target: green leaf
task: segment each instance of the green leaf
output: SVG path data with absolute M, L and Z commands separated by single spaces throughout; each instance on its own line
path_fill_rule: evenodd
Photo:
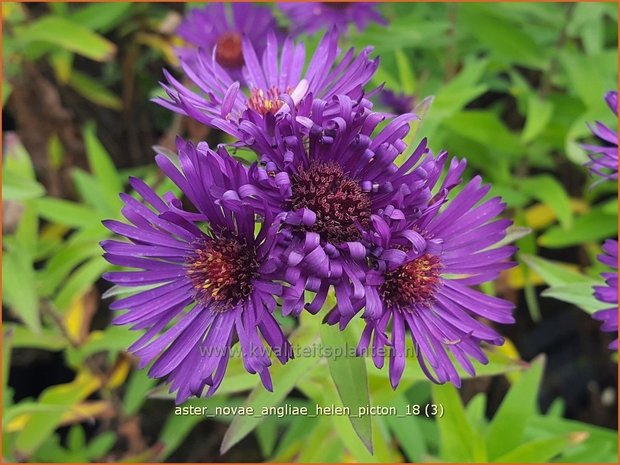
M 53 134 L 48 140 L 47 149 L 47 157 L 50 167 L 56 169 L 60 169 L 63 163 L 65 155 L 64 148 L 60 139 L 57 134 Z
M 104 196 L 102 188 L 97 181 L 94 176 L 79 168 L 74 168 L 71 173 L 76 190 L 78 193 L 79 197 L 84 203 L 97 210 L 105 213 L 106 218 L 117 217 L 120 212 L 120 208 L 115 208 L 113 212 L 111 206 L 111 199 L 109 199 Z
M 479 83 L 488 65 L 488 60 L 482 59 L 468 60 L 464 63 L 463 68 L 459 74 L 446 84 L 441 86 L 436 93 L 435 99 L 430 113 L 435 117 L 445 118 L 459 111 L 468 103 L 483 93 L 487 90 L 487 85 Z
M 487 403 L 486 393 L 482 392 L 479 392 L 472 397 L 465 408 L 465 413 L 468 420 L 474 429 L 481 432 L 481 433 L 485 431 L 487 424 L 485 414 Z
M 123 286 L 115 285 L 110 288 L 102 295 L 102 299 L 105 299 L 118 296 L 123 296 L 137 293 L 145 291 L 151 289 L 158 286 L 158 284 L 151 284 L 149 285 L 140 286 L 132 287 L 127 287 Z
M 564 418 L 559 418 L 547 415 L 534 415 L 527 424 L 528 436 L 535 437 L 541 437 L 545 435 L 552 434 L 587 433 L 590 440 L 601 442 L 610 442 L 614 447 L 617 452 L 617 444 L 618 434 L 616 430 L 602 427 Z
M 565 229 L 570 229 L 573 224 L 573 217 L 570 203 L 570 199 L 563 187 L 556 179 L 548 175 L 540 175 L 523 179 L 519 179 L 517 185 L 524 194 L 536 199 L 545 204 L 556 214 L 561 225 Z
M 2 82 L 2 106 L 3 108 L 10 95 L 12 90 L 12 86 L 7 80 L 3 79 Z
M 40 216 L 52 222 L 78 228 L 91 227 L 100 223 L 101 217 L 98 213 L 87 207 L 81 204 L 58 198 L 47 197 L 36 200 L 40 212 Z
M 122 327 L 110 325 L 105 330 L 91 333 L 87 341 L 77 348 L 69 347 L 65 350 L 65 355 L 68 365 L 76 368 L 82 366 L 86 358 L 96 353 L 103 352 L 113 354 L 113 358 L 117 353 L 126 351 L 127 347 L 131 345 L 141 334 L 133 331 L 126 327 Z
M 404 140 L 407 145 L 414 147 L 414 142 L 422 124 L 424 123 L 426 116 L 433 102 L 433 97 L 428 97 L 414 107 L 413 112 L 417 117 L 409 122 L 410 129 Z M 401 165 L 408 159 L 410 155 L 408 152 L 404 152 L 397 157 L 395 161 L 396 165 Z
M 553 103 L 539 98 L 536 94 L 532 93 L 528 98 L 526 120 L 525 126 L 521 135 L 521 139 L 524 143 L 528 143 L 534 140 L 548 125 L 553 113 Z
M 66 347 L 68 343 L 65 338 L 54 330 L 49 328 L 42 328 L 40 333 L 35 333 L 22 325 L 14 324 L 9 324 L 8 327 L 11 331 L 12 337 L 12 346 L 15 348 L 20 348 L 43 349 L 49 351 L 56 351 L 61 350 Z
M 441 456 L 444 461 L 460 463 L 467 462 L 486 462 L 486 452 L 484 442 L 479 432 L 474 429 L 468 420 L 458 392 L 455 387 L 450 384 L 433 385 L 432 390 L 434 404 L 443 406 L 444 416 L 437 421 L 440 437 Z
M 493 461 L 519 446 L 523 440 L 525 428 L 528 420 L 537 412 L 537 395 L 542 376 L 544 364 L 544 359 L 540 357 L 533 362 L 528 370 L 522 373 L 520 377 L 513 385 L 502 402 L 489 427 L 486 439 L 489 460 Z
M 39 231 L 39 222 L 38 213 L 35 202 L 31 201 L 24 202 L 24 208 L 19 223 L 15 232 L 15 246 L 19 249 L 19 253 L 27 255 L 23 258 L 32 263 L 34 262 L 34 257 L 36 256 L 38 243 L 39 239 L 38 235 Z
M 343 446 L 337 435 L 330 434 L 333 428 L 328 418 L 320 418 L 317 425 L 312 428 L 304 440 L 299 451 L 296 455 L 296 461 L 303 463 L 321 463 L 340 462 L 338 455 L 334 453 L 333 446 L 334 442 L 342 452 Z
M 1 361 L 2 365 L 1 369 L 2 379 L 1 384 L 2 382 L 1 390 L 3 398 L 2 399 L 2 407 L 4 407 L 4 411 L 6 411 L 6 407 L 11 405 L 12 401 L 12 398 L 7 399 L 6 397 L 8 393 L 7 390 L 12 351 L 14 346 L 13 340 L 14 336 L 13 328 L 7 328 L 5 323 L 5 326 L 2 330 L 2 355 Z
M 493 53 L 496 60 L 506 63 L 516 63 L 540 69 L 545 66 L 546 61 L 542 55 L 541 49 L 527 32 L 518 24 L 498 14 L 495 9 L 483 4 L 463 4 L 460 9 L 459 24 L 463 25 L 479 42 L 486 49 Z
M 7 303 L 14 314 L 24 322 L 29 329 L 35 333 L 39 333 L 41 329 L 39 310 L 39 300 L 36 285 L 34 271 L 27 252 L 19 249 L 10 252 L 6 251 L 3 255 L 2 266 L 2 300 Z
M 116 441 L 116 434 L 111 431 L 105 431 L 94 438 L 90 440 L 87 446 L 87 453 L 92 462 L 97 461 L 93 459 L 101 458 L 108 454 L 114 445 Z
M 15 35 L 17 39 L 25 43 L 40 42 L 50 44 L 59 48 L 68 50 L 97 61 L 109 61 L 116 52 L 116 46 L 106 39 L 81 25 L 66 18 L 49 15 L 37 20 L 28 25 L 15 28 Z
M 521 445 L 507 453 L 499 457 L 494 461 L 497 463 L 546 463 L 561 453 L 568 444 L 568 437 L 563 436 L 555 437 L 534 440 Z
M 398 49 L 394 53 L 396 60 L 401 91 L 410 95 L 414 94 L 416 86 L 416 81 L 412 65 L 407 56 L 402 50 Z
M 12 420 L 20 415 L 27 414 L 61 412 L 65 410 L 63 406 L 46 404 L 35 401 L 22 400 L 21 402 L 8 408 L 3 411 L 2 424 L 5 428 Z
M 591 108 L 604 108 L 604 102 L 602 97 L 606 91 L 615 85 L 615 78 L 612 78 L 610 73 L 604 72 L 606 66 L 610 64 L 605 62 L 611 58 L 602 53 L 588 56 L 571 50 L 564 50 L 559 53 L 560 61 L 564 69 L 569 80 L 569 88 L 578 95 L 586 107 Z M 598 69 L 596 73 L 591 72 L 592 69 Z
M 352 347 L 356 347 L 357 341 L 350 326 L 342 332 L 337 326 L 320 325 L 320 332 L 324 349 L 330 349 L 336 356 L 327 358 L 330 373 L 344 407 L 348 407 L 354 413 L 358 412 L 359 408 L 370 404 L 366 366 L 364 359 L 348 353 Z M 372 436 L 371 417 L 367 415 L 359 418 L 356 414 L 348 417 L 355 431 L 368 450 L 372 453 L 373 449 L 372 442 Z
M 415 416 L 394 416 L 390 415 L 385 417 L 386 423 L 410 462 L 425 462 L 428 454 L 428 449 L 421 429 L 419 425 L 420 420 Z M 401 394 L 396 394 L 391 402 L 391 406 L 395 406 L 398 412 L 406 412 L 406 408 L 409 403 L 405 397 Z
M 5 146 L 5 155 L 3 159 L 2 194 L 4 199 L 21 200 L 25 200 L 42 196 L 45 192 L 44 187 L 36 181 L 34 169 L 31 161 L 30 156 L 16 135 L 12 133 L 7 133 L 4 140 Z
M 45 194 L 44 186 L 36 181 L 24 177 L 18 174 L 12 173 L 9 170 L 5 169 L 3 170 L 2 193 L 4 200 L 21 200 L 34 199 L 40 197 Z
M 132 373 L 126 387 L 123 402 L 123 410 L 127 416 L 131 416 L 137 413 L 147 397 L 147 393 L 151 390 L 156 383 L 156 380 L 148 377 L 145 370 L 137 370 Z
M 67 310 L 74 300 L 81 296 L 100 278 L 102 273 L 111 267 L 102 257 L 94 257 L 83 264 L 73 273 L 60 290 L 54 301 L 55 306 L 61 313 Z
M 256 435 L 261 451 L 261 455 L 264 457 L 269 457 L 273 452 L 278 439 L 278 424 L 277 419 L 272 418 L 264 421 L 257 426 L 256 431 Z
M 203 416 L 189 415 L 176 415 L 173 410 L 169 415 L 164 424 L 159 437 L 159 442 L 163 445 L 163 449 L 157 458 L 160 460 L 164 460 L 179 447 L 182 442 L 191 431 L 199 422 L 204 420 Z
M 565 463 L 616 463 L 618 460 L 618 453 L 613 451 L 613 447 L 610 442 L 602 443 L 594 442 L 590 441 L 587 445 L 581 445 L 573 447 L 562 454 L 562 461 Z
M 120 2 L 116 3 L 99 3 L 89 4 L 82 6 L 76 11 L 70 15 L 70 19 L 74 22 L 80 24 L 86 28 L 102 32 L 106 32 L 119 24 L 119 20 L 121 20 L 132 7 L 132 3 L 128 2 Z
M 380 433 L 376 430 L 372 431 L 373 435 L 373 444 L 375 448 L 373 454 L 368 450 L 366 445 L 361 441 L 357 433 L 353 428 L 351 421 L 343 415 L 331 415 L 329 420 L 334 430 L 344 446 L 352 456 L 355 461 L 360 463 L 379 462 L 391 462 L 391 460 L 383 457 L 383 451 L 375 441 Z M 326 374 L 320 377 L 323 380 L 319 388 L 319 395 L 309 395 L 305 386 L 301 388 L 303 392 L 314 400 L 322 407 L 344 408 L 336 387 L 332 381 L 331 377 Z M 358 414 L 352 411 L 352 415 Z
M 572 36 L 576 36 L 581 38 L 586 53 L 590 55 L 602 51 L 604 44 L 605 27 L 603 23 L 605 10 L 605 4 L 590 3 L 588 4 L 576 4 L 567 32 Z
M 565 435 L 572 439 L 570 449 L 566 449 L 562 457 L 562 463 L 616 463 L 618 456 L 618 431 L 591 425 L 587 423 L 555 417 L 548 415 L 536 415 L 528 421 L 527 431 L 528 437 L 541 438 L 551 435 Z
M 539 237 L 538 242 L 541 246 L 552 248 L 561 248 L 585 244 L 583 243 L 597 242 L 603 239 L 614 236 L 618 230 L 618 216 L 606 214 L 599 209 L 594 209 L 589 212 L 576 218 L 571 229 L 567 229 L 557 226 L 549 228 L 544 234 Z
M 71 272 L 80 264 L 90 258 L 101 255 L 102 251 L 97 240 L 81 241 L 76 241 L 71 239 L 62 245 L 64 246 L 48 260 L 44 269 L 39 272 L 39 281 L 41 285 L 40 291 L 42 295 L 47 296 L 53 295 L 61 284 L 65 283 Z
M 322 358 L 306 356 L 297 359 L 284 365 L 274 364 L 270 369 L 274 389 L 271 394 L 261 385 L 252 391 L 243 406 L 253 407 L 256 412 L 261 412 L 263 407 L 272 407 L 280 404 L 303 376 L 313 368 Z M 260 423 L 263 417 L 253 416 L 237 416 L 233 420 L 224 437 L 220 450 L 224 453 L 246 436 Z M 317 324 L 311 323 L 303 326 L 291 337 L 291 345 L 303 347 L 311 353 L 316 354 L 317 344 Z
M 307 444 L 315 429 L 317 429 L 322 423 L 319 419 L 318 423 L 315 418 L 303 416 L 299 416 L 292 419 L 291 423 L 281 438 L 279 438 L 276 451 L 269 461 L 274 462 L 285 462 L 290 461 L 293 457 L 297 455 L 303 444 Z
M 410 15 L 406 17 L 398 17 L 391 20 L 389 33 L 386 33 L 385 26 L 371 24 L 362 34 L 356 34 L 352 36 L 353 43 L 361 48 L 371 44 L 374 46 L 377 53 L 384 53 L 393 51 L 399 49 L 404 49 L 412 47 L 429 46 L 441 47 L 445 46 L 445 33 L 449 27 L 448 21 L 435 21 L 431 23 L 421 18 Z M 430 36 L 434 37 L 433 41 L 427 40 Z
M 100 106 L 118 111 L 123 108 L 123 103 L 121 99 L 112 92 L 104 87 L 96 80 L 91 78 L 87 75 L 74 70 L 71 74 L 68 83 L 74 90 L 88 100 Z
M 553 261 L 532 255 L 523 254 L 519 257 L 525 263 L 545 280 L 545 282 L 551 286 L 560 286 L 565 284 L 580 283 L 588 283 L 593 284 L 596 280 L 586 275 L 581 274 L 568 268 L 567 265 L 560 262 Z
M 519 139 L 512 133 L 508 129 L 495 113 L 489 111 L 477 110 L 468 110 L 456 113 L 443 123 L 456 134 L 460 135 L 465 138 L 470 139 L 483 145 L 492 147 L 495 151 L 504 153 L 510 155 L 515 155 L 520 154 L 523 149 Z
M 67 438 L 67 446 L 69 450 L 76 451 L 83 449 L 86 444 L 86 439 L 84 431 L 81 425 L 73 425 L 69 430 Z
M 47 406 L 52 407 L 47 411 L 33 413 L 23 428 L 18 434 L 15 443 L 16 450 L 21 454 L 28 455 L 37 450 L 52 434 L 60 422 L 64 412 L 68 411 L 75 404 L 81 401 L 91 393 L 96 386 L 94 378 L 88 375 L 78 376 L 74 381 L 67 384 L 57 385 L 46 388 L 40 396 L 37 402 L 39 406 Z
M 64 49 L 58 49 L 50 54 L 50 63 L 53 69 L 58 82 L 64 85 L 68 83 L 71 78 L 72 72 L 77 72 L 73 70 L 74 54 Z
M 499 247 L 511 244 L 531 234 L 532 229 L 528 227 L 516 226 L 512 225 L 507 228 L 505 237 L 494 246 Z
M 604 203 L 601 207 L 601 211 L 606 214 L 613 215 L 618 213 L 618 200 L 616 199 L 611 199 L 611 200 Z
M 101 189 L 102 193 L 113 213 L 119 209 L 120 204 L 119 193 L 123 191 L 123 183 L 117 170 L 110 156 L 96 136 L 96 129 L 93 123 L 84 126 L 84 137 L 89 165 L 96 180 Z
M 588 283 L 573 283 L 566 285 L 554 286 L 544 290 L 541 294 L 544 297 L 552 298 L 575 305 L 590 314 L 602 309 L 609 305 L 599 301 L 594 297 L 592 284 Z
M 171 412 L 166 421 L 160 433 L 158 442 L 163 445 L 163 449 L 157 458 L 164 461 L 174 450 L 178 448 L 196 424 L 207 419 L 213 419 L 220 420 L 221 418 L 215 417 L 214 412 L 216 407 L 240 407 L 242 403 L 241 399 L 229 399 L 224 396 L 219 396 L 219 390 L 216 395 L 207 399 L 202 398 L 189 400 L 182 404 L 175 407 L 175 409 L 182 408 L 194 407 L 198 414 L 191 415 L 187 415 Z M 202 410 L 206 407 L 207 411 Z
M 8 132 L 4 137 L 3 141 L 5 145 L 5 156 L 3 160 L 3 170 L 9 170 L 26 178 L 34 180 L 36 175 L 31 159 L 30 155 L 26 150 L 16 133 Z

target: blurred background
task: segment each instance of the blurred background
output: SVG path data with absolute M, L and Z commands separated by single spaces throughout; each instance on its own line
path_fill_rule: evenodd
M 611 338 L 590 315 L 601 307 L 590 294 L 604 268 L 595 258 L 603 240 L 617 236 L 617 186 L 610 182 L 594 186 L 583 164 L 588 158 L 581 145 L 594 142 L 587 124 L 600 121 L 615 129 L 618 121 L 602 99 L 606 91 L 617 88 L 617 5 L 613 3 L 383 4 L 375 6 L 388 24 L 371 24 L 361 32 L 352 25 L 342 39 L 343 48 L 373 45 L 382 62 L 373 83 L 402 95 L 397 108 L 389 99 L 377 99 L 375 107 L 391 111 L 417 111 L 423 117 L 412 133 L 411 142 L 427 136 L 432 150 L 444 149 L 469 161 L 467 176 L 481 174 L 505 200 L 516 226 L 512 239 L 520 246 L 519 266 L 503 274 L 500 280 L 484 290 L 515 302 L 517 324 L 500 328 L 508 343 L 490 354 L 491 363 L 459 389 L 433 386 L 412 366 L 397 392 L 391 390 L 385 374 L 368 366 L 372 403 L 399 406 L 440 402 L 450 414 L 441 419 L 377 417 L 372 419 L 375 455 L 368 454 L 346 417 L 270 417 L 254 423 L 229 417 L 179 416 L 165 388 L 136 368 L 135 360 L 124 351 L 137 336 L 124 328 L 111 326 L 108 306 L 117 291 L 99 277 L 112 266 L 103 260 L 98 243 L 109 235 L 99 221 L 120 216 L 118 192 L 127 191 L 128 175 L 141 176 L 160 193 L 175 189 L 154 167 L 152 146 L 173 148 L 176 135 L 214 145 L 228 140 L 222 134 L 159 107 L 149 100 L 161 94 L 162 67 L 180 77 L 174 49 L 184 43 L 174 34 L 187 9 L 202 6 L 166 3 L 19 4 L 2 2 L 3 291 L 2 359 L 3 457 L 5 461 L 60 462 L 119 461 L 148 462 L 370 461 L 467 461 L 610 462 L 617 461 L 617 355 L 607 348 Z M 194 406 L 328 405 L 339 402 L 324 359 L 309 359 L 294 372 L 274 369 L 274 378 L 289 380 L 287 392 L 269 397 L 234 359 L 216 397 L 189 401 Z M 317 322 L 284 320 L 287 331 L 308 338 L 299 328 L 318 333 Z M 276 5 L 266 3 L 286 30 L 289 22 Z M 228 451 L 220 456 L 220 445 L 232 420 Z M 311 50 L 321 34 L 301 38 Z

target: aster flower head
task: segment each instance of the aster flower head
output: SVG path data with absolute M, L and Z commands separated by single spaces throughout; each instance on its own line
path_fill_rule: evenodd
M 594 318 L 603 322 L 601 329 L 606 332 L 610 332 L 617 335 L 618 330 L 618 245 L 617 240 L 607 240 L 603 245 L 603 254 L 598 256 L 599 261 L 616 271 L 601 273 L 606 283 L 604 286 L 594 286 L 594 297 L 601 302 L 608 304 L 613 304 L 613 307 L 601 310 L 597 312 L 593 315 Z M 618 350 L 618 337 L 609 345 L 609 349 Z
M 499 198 L 482 201 L 491 186 L 482 186 L 477 176 L 449 201 L 448 193 L 459 184 L 466 163 L 453 159 L 442 182 L 437 173 L 430 174 L 428 181 L 436 193 L 418 216 L 390 217 L 385 214 L 372 215 L 373 228 L 364 235 L 371 252 L 369 258 L 373 268 L 366 274 L 364 299 L 355 306 L 365 306 L 365 326 L 357 351 L 361 356 L 370 350 L 375 364 L 380 369 L 384 363 L 384 348 L 389 347 L 389 375 L 392 386 L 396 389 L 405 368 L 407 329 L 410 334 L 419 364 L 429 379 L 437 383 L 450 382 L 460 387 L 460 379 L 454 360 L 469 374 L 474 375 L 473 359 L 486 364 L 487 358 L 481 348 L 481 343 L 501 345 L 504 341 L 496 331 L 482 322 L 480 318 L 499 323 L 513 323 L 512 303 L 483 293 L 470 287 L 495 279 L 501 271 L 515 265 L 509 259 L 516 249 L 510 246 L 495 246 L 505 235 L 511 220 L 495 218 L 506 208 Z M 346 326 L 352 317 L 337 307 L 327 317 L 327 323 Z M 441 168 L 447 160 L 446 153 L 437 155 L 437 163 Z M 391 324 L 391 335 L 386 331 Z
M 230 158 L 225 150 L 212 151 L 203 143 L 197 146 L 178 140 L 180 170 L 165 155 L 158 155 L 156 161 L 164 173 L 181 189 L 194 211 L 184 209 L 180 200 L 168 193 L 163 199 L 139 179 L 132 179 L 131 184 L 143 201 L 122 193 L 124 222 L 111 220 L 104 222 L 107 228 L 125 239 L 103 241 L 104 257 L 112 264 L 137 269 L 133 271 L 112 271 L 103 277 L 120 286 L 132 287 L 148 285 L 147 289 L 111 303 L 111 309 L 125 312 L 114 317 L 114 325 L 132 325 L 133 330 L 147 330 L 128 350 L 139 358 L 141 368 L 153 362 L 148 375 L 155 378 L 167 378 L 179 404 L 192 395 L 200 396 L 207 385 L 207 396 L 212 395 L 222 382 L 233 345 L 239 341 L 244 365 L 248 372 L 258 374 L 266 388 L 272 389 L 268 368 L 271 364 L 265 342 L 284 364 L 292 355 L 290 346 L 273 315 L 281 288 L 277 280 L 278 261 L 270 258 L 278 223 L 267 209 L 263 210 L 264 219 L 260 231 L 255 235 L 255 214 L 251 209 L 233 212 L 218 204 L 218 195 L 247 181 L 247 169 Z
M 285 280 L 291 285 L 284 290 L 282 307 L 285 314 L 297 312 L 303 302 L 305 290 L 316 292 L 315 299 L 305 307 L 314 314 L 322 307 L 329 289 L 333 287 L 342 312 L 352 316 L 356 310 L 351 304 L 363 298 L 363 281 L 367 267 L 365 261 L 366 249 L 362 241 L 364 230 L 370 228 L 372 215 L 381 213 L 396 218 L 415 215 L 419 208 L 430 200 L 426 179 L 435 168 L 432 159 L 413 167 L 428 150 L 424 141 L 414 150 L 407 163 L 398 168 L 393 161 L 408 148 L 403 140 L 415 115 L 402 115 L 390 121 L 379 131 L 377 126 L 386 119 L 384 115 L 371 112 L 365 104 L 341 95 L 329 102 L 308 96 L 275 123 L 273 134 L 265 133 L 262 127 L 244 120 L 239 127 L 245 133 L 245 143 L 259 154 L 260 163 L 250 169 L 250 184 L 224 194 L 222 200 L 228 207 L 241 209 L 248 205 L 258 209 L 265 200 L 272 208 L 284 212 L 278 242 L 282 261 L 287 263 Z M 312 108 L 312 118 L 302 117 L 308 108 Z M 403 209 L 395 209 L 392 204 L 399 200 Z
M 335 28 L 342 33 L 346 32 L 350 24 L 354 24 L 359 32 L 363 31 L 369 23 L 373 22 L 385 25 L 386 21 L 377 10 L 376 5 L 360 2 L 306 2 L 302 3 L 283 3 L 278 5 L 281 10 L 290 21 L 293 33 L 297 34 L 304 33 L 311 34 L 323 29 Z
M 617 132 L 601 123 L 597 122 L 591 128 L 592 134 L 602 141 L 604 145 L 585 145 L 584 147 L 589 153 L 589 162 L 585 164 L 590 170 L 593 175 L 600 178 L 595 184 L 597 184 L 604 180 L 618 180 L 618 136 Z M 618 91 L 610 91 L 605 96 L 605 100 L 609 107 L 617 117 L 618 113 Z
M 337 95 L 344 95 L 356 100 L 364 97 L 364 87 L 370 80 L 378 67 L 378 59 L 369 59 L 372 48 L 368 47 L 356 56 L 353 49 L 341 55 L 338 49 L 338 34 L 332 30 L 323 37 L 305 70 L 305 48 L 303 43 L 296 43 L 288 37 L 279 49 L 275 34 L 270 33 L 267 38 L 267 47 L 260 58 L 252 42 L 245 36 L 242 46 L 244 60 L 243 77 L 240 83 L 218 63 L 215 55 L 200 51 L 191 59 L 182 60 L 182 66 L 186 75 L 203 94 L 196 93 L 179 82 L 168 72 L 164 71 L 168 84 L 162 84 L 169 98 L 158 98 L 154 101 L 171 110 L 190 117 L 206 125 L 217 128 L 241 140 L 243 135 L 239 130 L 240 121 L 249 120 L 265 127 L 272 126 L 278 116 L 289 111 L 308 94 L 327 100 Z
M 201 48 L 207 53 L 213 53 L 218 64 L 237 77 L 241 79 L 241 70 L 244 64 L 244 59 L 242 51 L 242 40 L 245 36 L 253 45 L 257 53 L 261 54 L 265 50 L 267 33 L 277 29 L 277 22 L 270 8 L 250 3 L 233 3 L 229 5 L 222 3 L 212 3 L 201 7 L 193 8 L 189 11 L 177 30 L 178 35 L 194 47 L 190 48 L 182 48 L 178 50 L 180 57 L 190 61 L 195 54 L 195 48 Z

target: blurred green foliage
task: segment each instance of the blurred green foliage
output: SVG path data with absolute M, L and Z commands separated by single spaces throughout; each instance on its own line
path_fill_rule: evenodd
M 590 313 L 602 307 L 592 298 L 591 285 L 601 281 L 594 256 L 600 251 L 600 240 L 617 235 L 616 187 L 602 184 L 592 189 L 582 164 L 587 157 L 579 145 L 590 138 L 587 122 L 599 121 L 616 125 L 601 96 L 617 83 L 617 8 L 611 3 L 554 4 L 550 3 L 437 4 L 381 4 L 390 30 L 374 25 L 363 33 L 352 31 L 343 42 L 360 47 L 372 44 L 382 61 L 374 84 L 415 95 L 422 120 L 412 131 L 410 142 L 428 136 L 432 148 L 468 158 L 470 175 L 480 173 L 506 201 L 515 224 L 511 237 L 520 246 L 519 267 L 506 273 L 502 282 L 484 289 L 493 294 L 501 287 L 524 291 L 532 318 L 541 319 L 535 285 L 549 285 L 542 295 L 571 303 Z M 71 174 L 76 200 L 48 196 L 25 148 L 13 134 L 4 138 L 2 198 L 19 211 L 14 225 L 3 237 L 3 302 L 11 317 L 3 326 L 3 459 L 8 461 L 79 462 L 107 460 L 150 461 L 169 459 L 204 416 L 176 416 L 172 399 L 123 352 L 137 336 L 122 328 L 106 326 L 94 330 L 93 317 L 99 311 L 106 314 L 108 301 L 99 297 L 100 275 L 112 267 L 103 260 L 98 243 L 109 235 L 100 220 L 121 217 L 118 193 L 127 190 L 127 175 L 138 173 L 161 194 L 175 189 L 150 166 L 119 171 L 99 140 L 94 124 L 86 123 L 82 133 L 88 170 L 72 167 Z M 505 376 L 512 385 L 495 415 L 488 419 L 486 394 L 478 393 L 465 405 L 452 386 L 431 386 L 415 363 L 408 363 L 399 390 L 393 393 L 385 374 L 363 359 L 304 357 L 291 364 L 273 366 L 274 393 L 266 392 L 255 378 L 246 373 L 239 359 L 232 359 L 222 387 L 214 398 L 190 400 L 187 405 L 210 407 L 227 406 L 278 407 L 284 402 L 294 406 L 346 405 L 354 409 L 367 404 L 397 407 L 402 414 L 409 405 L 440 404 L 445 412 L 441 419 L 415 415 L 362 417 L 218 417 L 209 419 L 230 424 L 222 443 L 223 452 L 254 433 L 262 459 L 274 461 L 341 462 L 447 461 L 452 462 L 616 462 L 617 432 L 564 418 L 560 400 L 544 413 L 536 404 L 545 360 L 525 363 L 508 347 L 488 352 L 490 364 L 477 367 L 478 376 Z M 118 57 L 113 37 L 131 32 L 133 19 L 157 9 L 150 30 L 159 31 L 167 16 L 162 5 L 120 3 L 77 5 L 54 3 L 34 18 L 19 4 L 3 2 L 3 107 L 26 63 L 50 66 L 58 86 L 68 86 L 92 104 L 119 111 L 124 103 L 111 89 L 118 80 Z M 16 398 L 8 380 L 12 354 L 25 348 L 61 354 L 74 380 L 46 387 L 36 398 Z M 298 323 L 286 320 L 293 345 L 339 347 L 355 344 L 361 328 L 354 325 L 343 333 L 319 326 L 316 319 L 303 319 Z M 153 444 L 132 444 L 132 421 L 149 421 L 144 412 L 146 402 L 154 402 L 167 413 Z M 576 246 L 590 259 L 585 263 L 565 263 L 541 258 L 541 249 L 563 249 Z M 161 58 L 172 62 L 170 44 L 155 33 L 142 34 L 139 40 Z M 77 56 L 102 64 L 102 76 L 89 75 L 73 66 Z M 62 160 L 64 148 L 56 137 L 47 144 L 49 159 Z M 122 291 L 112 287 L 103 298 L 115 297 Z

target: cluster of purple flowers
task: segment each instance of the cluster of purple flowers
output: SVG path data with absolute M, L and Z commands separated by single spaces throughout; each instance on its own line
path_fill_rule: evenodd
M 122 193 L 125 222 L 107 221 L 105 226 L 125 239 L 102 242 L 106 258 L 113 264 L 137 270 L 109 272 L 105 278 L 120 286 L 140 286 L 136 293 L 113 303 L 111 309 L 122 312 L 113 321 L 145 332 L 130 348 L 153 377 L 167 377 L 179 403 L 191 396 L 212 395 L 223 380 L 232 345 L 240 343 L 245 369 L 259 375 L 266 389 L 271 389 L 269 347 L 284 364 L 294 355 L 276 315 L 316 314 L 323 309 L 325 322 L 344 329 L 355 316 L 366 324 L 357 351 L 364 354 L 371 346 L 375 366 L 382 368 L 384 348 L 389 348 L 389 379 L 395 389 L 405 369 L 407 328 L 419 363 L 431 381 L 461 385 L 457 365 L 473 376 L 472 360 L 488 361 L 480 344 L 502 345 L 503 339 L 487 322 L 513 323 L 511 303 L 475 289 L 512 265 L 513 247 L 500 244 L 511 221 L 499 218 L 505 207 L 500 198 L 487 198 L 489 188 L 477 177 L 465 184 L 461 179 L 467 162 L 429 151 L 426 140 L 411 150 L 404 141 L 415 114 L 390 115 L 374 111 L 367 86 L 379 64 L 370 55 L 372 49 L 340 51 L 335 27 L 326 32 L 306 67 L 305 45 L 281 34 L 264 6 L 233 4 L 231 18 L 221 5 L 192 11 L 179 33 L 201 47 L 190 53 L 187 48 L 179 53 L 191 90 L 166 72 L 168 97 L 156 100 L 160 105 L 230 134 L 237 145 L 254 151 L 257 161 L 248 166 L 234 159 L 225 148 L 177 141 L 178 157 L 156 156 L 158 167 L 181 189 L 183 199 L 168 193 L 161 198 L 139 179 L 130 180 L 141 201 Z M 357 25 L 379 18 L 371 5 L 346 5 Z M 307 24 L 297 5 L 280 7 L 302 29 Z M 255 39 L 244 26 L 252 20 L 263 32 Z M 328 294 L 335 294 L 335 305 L 326 305 Z M 407 153 L 404 164 L 395 163 Z
M 603 253 L 597 257 L 601 263 L 616 271 L 610 272 L 605 272 L 601 275 L 605 281 L 605 286 L 594 286 L 594 296 L 601 302 L 614 306 L 600 311 L 593 315 L 595 319 L 603 321 L 602 331 L 618 334 L 618 241 L 614 239 L 609 239 L 602 245 Z M 618 133 L 597 121 L 591 129 L 594 136 L 600 140 L 603 145 L 585 145 L 584 147 L 588 152 L 589 160 L 586 164 L 593 176 L 598 178 L 593 185 L 606 181 L 618 182 Z M 618 91 L 610 91 L 605 96 L 606 103 L 617 117 L 618 113 Z M 618 350 L 618 342 L 617 338 L 609 344 L 610 349 Z

